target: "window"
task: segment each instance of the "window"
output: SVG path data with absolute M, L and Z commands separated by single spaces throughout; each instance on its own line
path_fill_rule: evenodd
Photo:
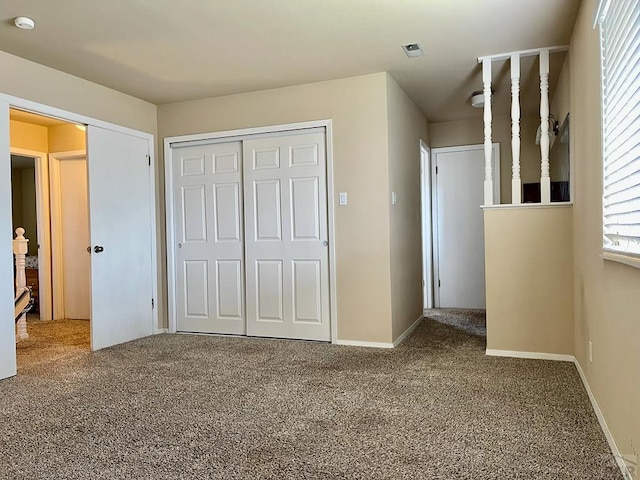
M 603 247 L 605 251 L 640 258 L 640 0 L 601 0 L 596 18 L 600 26 L 602 89 L 603 153 Z

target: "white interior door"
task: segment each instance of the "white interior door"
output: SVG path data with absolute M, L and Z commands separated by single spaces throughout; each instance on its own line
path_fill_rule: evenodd
M 432 149 L 436 173 L 435 178 L 435 219 L 437 223 L 435 235 L 436 255 L 436 307 L 445 308 L 453 307 L 482 309 L 486 307 L 484 248 L 484 219 L 481 207 L 484 201 L 484 152 L 482 144 L 477 146 Z
M 64 318 L 73 319 L 90 319 L 91 273 L 90 256 L 85 249 L 90 245 L 86 158 L 80 158 L 66 159 L 59 162 L 60 231 L 62 256 L 61 260 L 63 275 L 63 304 Z
M 247 331 L 248 335 L 329 341 L 330 337 L 326 171 L 325 137 L 323 132 L 291 134 L 244 140 L 243 145 L 245 205 L 245 257 L 246 261 Z
M 91 343 L 95 350 L 153 334 L 152 292 L 153 287 L 152 246 L 153 230 L 152 225 L 153 205 L 151 197 L 151 169 L 149 157 L 149 140 L 96 127 L 90 125 L 87 130 L 87 155 L 89 185 L 90 233 L 92 249 L 91 258 Z
M 230 334 L 245 334 L 244 295 L 242 164 L 241 142 L 226 143 L 177 148 L 173 149 L 174 207 L 175 216 L 174 223 L 176 244 L 176 285 L 177 331 Z
M 11 303 L 15 296 L 15 290 L 13 272 L 13 253 L 12 244 L 13 234 L 12 230 L 11 169 L 9 131 L 9 106 L 5 101 L 0 101 L 0 274 L 0 379 L 6 378 L 15 375 L 17 370 L 16 359 L 14 307 Z

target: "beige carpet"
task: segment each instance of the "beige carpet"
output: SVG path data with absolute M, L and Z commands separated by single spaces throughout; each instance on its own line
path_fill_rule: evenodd
M 621 479 L 573 364 L 485 357 L 483 338 L 432 320 L 425 320 L 405 343 L 393 351 L 291 341 L 179 335 L 160 335 L 90 354 L 78 339 L 79 324 L 55 325 L 59 332 L 45 334 L 48 339 L 59 335 L 74 339 L 69 347 L 47 347 L 54 354 L 49 361 L 36 347 L 38 329 L 30 326 L 34 338 L 19 346 L 19 376 L 0 382 L 0 478 L 5 479 L 548 479 Z

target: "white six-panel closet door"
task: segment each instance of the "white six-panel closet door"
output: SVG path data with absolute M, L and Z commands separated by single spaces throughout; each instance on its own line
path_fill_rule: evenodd
M 251 139 L 243 141 L 245 212 L 245 259 L 246 263 L 247 331 L 248 335 L 330 341 L 326 172 L 326 157 L 324 132 Z
M 177 331 L 188 332 L 235 334 L 246 334 L 244 307 L 243 220 L 242 151 L 240 142 L 225 143 L 176 148 L 173 152 L 174 197 L 176 253 L 176 283 Z

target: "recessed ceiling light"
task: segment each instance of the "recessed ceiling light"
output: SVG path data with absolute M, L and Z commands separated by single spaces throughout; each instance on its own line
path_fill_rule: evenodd
M 35 23 L 31 18 L 21 16 L 14 19 L 15 26 L 21 29 L 27 30 L 31 30 L 35 27 Z
M 421 45 L 418 43 L 410 43 L 412 44 L 408 44 L 402 45 L 403 50 L 407 56 L 408 57 L 410 58 L 422 56 L 424 55 L 424 51 L 422 49 Z

